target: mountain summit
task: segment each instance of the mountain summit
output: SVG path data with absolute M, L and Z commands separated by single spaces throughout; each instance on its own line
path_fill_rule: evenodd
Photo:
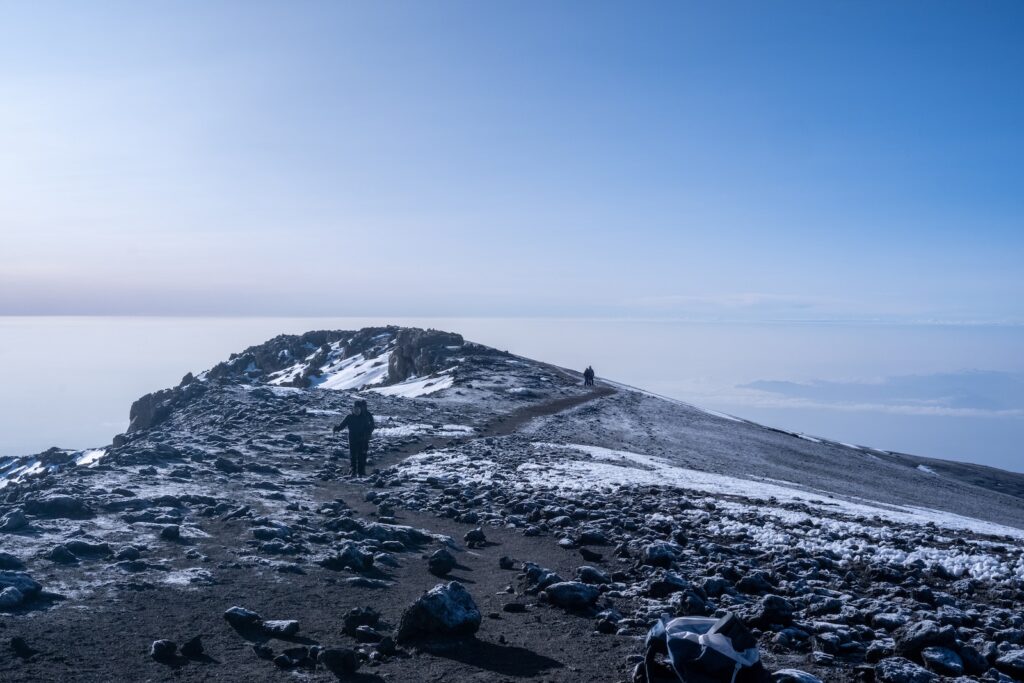
M 0 605 L 9 633 L 36 653 L 0 660 L 2 680 L 286 680 L 292 672 L 314 679 L 483 681 L 536 677 L 554 681 L 626 681 L 648 628 L 663 614 L 701 616 L 734 613 L 753 628 L 766 670 L 802 669 L 807 679 L 777 672 L 774 680 L 853 680 L 871 670 L 878 680 L 936 680 L 935 675 L 1024 675 L 1020 614 L 1024 599 L 1024 477 L 988 468 L 903 455 L 776 430 L 598 378 L 596 387 L 583 387 L 581 374 L 466 341 L 456 333 L 393 327 L 278 336 L 132 404 L 130 429 L 105 447 L 0 461 Z M 332 431 L 359 398 L 377 420 L 370 449 L 370 477 L 348 479 L 346 440 Z

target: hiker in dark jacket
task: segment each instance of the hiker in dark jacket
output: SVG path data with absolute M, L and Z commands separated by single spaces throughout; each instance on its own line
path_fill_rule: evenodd
M 372 414 L 368 411 L 365 400 L 357 400 L 353 407 L 353 411 L 339 424 L 333 428 L 334 434 L 347 427 L 349 434 L 349 442 L 351 471 L 350 476 L 365 476 L 365 471 L 370 437 L 375 428 L 375 422 Z
M 594 382 L 595 372 L 592 367 L 588 366 L 583 374 L 584 378 L 584 386 L 593 386 Z

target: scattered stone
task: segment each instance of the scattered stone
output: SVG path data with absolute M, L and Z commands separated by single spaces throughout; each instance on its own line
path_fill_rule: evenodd
M 469 548 L 476 548 L 485 547 L 487 540 L 482 528 L 479 527 L 468 532 L 464 536 L 464 541 Z
M 225 611 L 224 616 L 225 620 L 231 625 L 236 628 L 242 629 L 255 627 L 260 625 L 263 621 L 262 617 L 257 613 L 239 606 L 234 606 Z
M 580 610 L 592 607 L 601 593 L 592 586 L 576 581 L 557 583 L 550 585 L 544 590 L 543 594 L 549 603 L 563 608 Z
M 995 667 L 1000 671 L 1019 680 L 1024 680 L 1024 649 L 1012 650 L 1001 655 L 995 660 Z
M 287 638 L 295 635 L 300 631 L 300 626 L 298 620 L 269 620 L 261 622 L 261 630 L 266 634 L 273 637 L 282 637 Z
M 338 678 L 342 679 L 350 676 L 358 671 L 360 664 L 359 658 L 353 650 L 346 648 L 326 648 L 319 652 L 317 659 L 318 663 Z
M 671 567 L 675 561 L 677 556 L 676 549 L 672 544 L 664 542 L 658 542 L 647 545 L 643 550 L 641 560 L 643 564 L 653 566 L 667 568 Z
M 457 562 L 454 556 L 445 548 L 441 548 L 433 553 L 428 560 L 428 570 L 433 574 L 440 577 L 446 576 L 456 567 Z
M 0 570 L 19 570 L 24 568 L 24 564 L 22 560 L 11 553 L 0 551 Z
M 163 540 L 170 541 L 177 541 L 181 539 L 180 527 L 177 525 L 168 525 L 161 528 L 160 536 Z
M 921 652 L 921 656 L 925 666 L 929 670 L 944 676 L 948 676 L 953 677 L 961 675 L 964 671 L 963 661 L 957 653 L 948 648 L 937 646 L 930 646 L 924 648 Z

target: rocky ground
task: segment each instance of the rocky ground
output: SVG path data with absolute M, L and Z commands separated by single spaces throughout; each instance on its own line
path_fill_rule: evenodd
M 10 650 L 0 658 L 0 680 L 134 681 L 150 680 L 627 681 L 642 652 L 643 634 L 661 616 L 738 614 L 755 633 L 765 666 L 777 681 L 819 678 L 840 681 L 1024 680 L 1024 515 L 1018 497 L 993 491 L 975 478 L 929 474 L 906 457 L 787 434 L 607 383 L 586 391 L 574 373 L 467 343 L 453 334 L 379 328 L 278 338 L 135 403 L 131 430 L 104 449 L 50 452 L 0 464 L 0 633 Z M 369 478 L 349 480 L 343 440 L 330 434 L 356 395 L 367 399 L 378 420 Z

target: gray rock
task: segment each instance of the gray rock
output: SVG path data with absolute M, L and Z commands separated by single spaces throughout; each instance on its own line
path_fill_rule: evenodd
M 897 630 L 894 636 L 897 654 L 910 659 L 918 659 L 923 649 L 929 646 L 938 646 L 952 649 L 956 647 L 956 633 L 953 626 L 941 626 L 930 619 L 909 624 Z
M 1000 671 L 1019 680 L 1024 680 L 1024 650 L 1018 649 L 1004 653 L 995 660 L 995 667 Z
M 327 670 L 340 679 L 349 677 L 357 671 L 360 665 L 359 658 L 353 650 L 346 648 L 327 648 L 320 651 L 317 657 L 317 662 Z
M 576 581 L 554 583 L 544 590 L 544 595 L 551 604 L 568 609 L 584 609 L 593 606 L 600 594 L 598 590 L 592 586 Z
M 327 569 L 336 570 L 349 569 L 359 572 L 364 572 L 372 569 L 374 560 L 372 555 L 364 551 L 354 543 L 349 542 L 333 555 L 320 560 L 319 564 Z
M 442 577 L 447 576 L 456 566 L 457 562 L 454 556 L 445 548 L 441 548 L 433 553 L 428 560 L 428 569 L 432 574 Z
M 24 568 L 24 563 L 21 559 L 10 553 L 0 551 L 0 570 L 18 570 Z
M 234 627 L 239 628 L 249 628 L 260 625 L 264 619 L 257 613 L 239 606 L 234 606 L 225 611 L 224 616 L 225 620 Z
M 913 662 L 901 657 L 892 657 L 881 660 L 875 667 L 875 679 L 880 683 L 934 683 L 938 681 L 939 677 Z
M 948 648 L 937 646 L 930 646 L 924 648 L 921 653 L 922 659 L 926 668 L 929 670 L 944 676 L 956 677 L 962 674 L 964 670 L 964 665 L 959 655 L 954 651 Z
M 79 558 L 74 554 L 63 544 L 59 544 L 50 550 L 46 555 L 47 559 L 59 564 L 78 564 Z
M 479 527 L 468 532 L 464 536 L 464 541 L 469 548 L 476 548 L 483 547 L 487 542 L 486 537 L 482 529 Z
M 81 499 L 66 495 L 57 494 L 38 498 L 30 499 L 25 502 L 25 511 L 29 514 L 39 517 L 48 518 L 59 518 L 82 519 L 94 517 L 94 511 Z
M 28 526 L 28 520 L 21 508 L 17 508 L 6 513 L 0 520 L 0 532 L 9 533 L 23 529 Z
M 291 637 L 297 634 L 300 629 L 300 623 L 296 620 L 268 620 L 262 622 L 261 630 L 266 634 L 275 637 Z
M 111 549 L 108 543 L 102 542 L 94 542 L 82 539 L 73 539 L 64 542 L 64 546 L 78 557 L 108 557 L 111 553 Z
M 166 526 L 161 529 L 160 536 L 163 540 L 172 541 L 177 541 L 181 539 L 180 526 L 171 524 Z
M 18 589 L 27 600 L 33 598 L 39 594 L 42 588 L 40 584 L 34 580 L 26 573 L 18 571 L 0 571 L 0 589 L 8 587 L 13 587 Z
M 747 620 L 750 624 L 759 628 L 766 629 L 774 625 L 786 626 L 792 623 L 796 609 L 792 603 L 784 598 L 773 594 L 764 596 L 748 617 Z
M 647 545 L 643 550 L 641 558 L 642 563 L 647 565 L 667 568 L 671 567 L 677 557 L 677 550 L 675 545 L 665 542 L 657 542 Z
M 6 586 L 0 593 L 0 609 L 11 609 L 19 606 L 23 603 L 25 598 L 21 591 L 12 586 Z
M 602 585 L 611 583 L 611 579 L 608 575 L 596 568 L 591 566 L 582 566 L 577 569 L 577 578 L 582 582 L 588 584 Z
M 150 655 L 154 660 L 161 661 L 169 661 L 173 659 L 177 651 L 177 645 L 173 641 L 163 639 L 154 641 L 151 645 Z
M 223 472 L 230 474 L 238 473 L 243 471 L 243 466 L 229 459 L 219 455 L 214 462 L 214 467 Z
M 482 621 L 482 616 L 472 597 L 462 584 L 453 581 L 446 584 L 439 584 L 422 596 L 402 614 L 396 638 L 399 643 L 435 635 L 448 636 L 462 636 L 475 634 Z

